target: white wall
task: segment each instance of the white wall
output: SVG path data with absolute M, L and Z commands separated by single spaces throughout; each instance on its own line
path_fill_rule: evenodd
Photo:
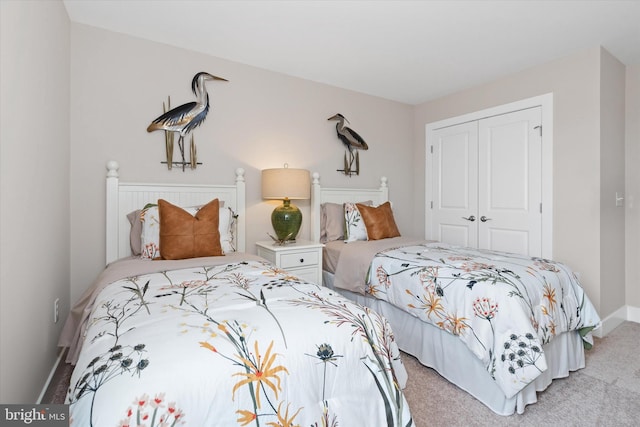
M 601 150 L 606 150 L 609 141 L 601 141 L 601 78 L 605 79 L 604 88 L 617 88 L 614 99 L 604 105 L 617 104 L 624 95 L 614 81 L 619 75 L 619 68 L 606 52 L 596 47 L 503 78 L 499 80 L 417 106 L 415 110 L 414 133 L 416 137 L 414 161 L 414 179 L 416 187 L 415 221 L 422 221 L 425 213 L 423 192 L 425 152 L 424 125 L 428 123 L 519 100 L 552 92 L 554 96 L 553 197 L 553 250 L 554 258 L 567 264 L 580 273 L 583 286 L 603 318 L 612 313 L 611 304 L 602 305 L 601 293 L 605 292 L 619 295 L 624 289 L 624 278 L 602 283 L 601 276 L 604 271 L 624 271 L 624 246 L 608 245 L 607 265 L 603 265 L 601 255 L 602 223 L 610 220 L 610 211 L 602 209 L 603 182 L 608 188 L 624 188 L 624 181 L 619 176 L 603 178 Z M 624 171 L 624 163 L 621 164 L 619 139 L 615 133 L 620 131 L 618 122 L 607 122 L 606 136 L 613 135 L 616 139 L 616 156 L 606 157 L 604 173 L 608 173 L 617 168 Z M 603 55 L 606 63 L 602 71 Z M 413 227 L 417 229 L 421 224 L 417 223 Z
M 265 168 L 280 167 L 286 161 L 290 166 L 320 172 L 323 185 L 377 187 L 382 174 L 389 177 L 390 193 L 401 232 L 413 235 L 413 189 L 411 185 L 413 162 L 412 106 L 407 105 L 283 75 L 177 48 L 83 25 L 71 23 L 71 297 L 74 302 L 104 266 L 104 195 L 105 163 L 111 159 L 119 161 L 121 179 L 128 181 L 186 182 L 233 182 L 235 167 L 246 168 L 247 196 L 247 251 L 255 252 L 253 241 L 269 239 L 266 233 L 271 232 L 270 215 L 277 203 L 262 201 L 260 193 L 260 171 Z M 194 171 L 168 170 L 161 162 L 164 158 L 164 138 L 161 132 L 148 134 L 145 127 L 162 112 L 162 103 L 170 94 L 173 107 L 194 100 L 190 87 L 192 76 L 199 71 L 206 71 L 230 81 L 207 83 L 212 105 L 205 123 L 194 132 L 199 158 L 204 164 Z M 335 170 L 342 167 L 344 150 L 335 133 L 335 123 L 326 120 L 337 112 L 344 114 L 369 145 L 369 150 L 360 153 L 361 175 L 349 178 Z M 303 212 L 303 225 L 299 237 L 309 238 L 309 201 L 297 203 Z
M 56 343 L 65 315 L 69 308 L 69 21 L 62 2 L 36 2 L 0 1 L 0 93 L 0 273 L 0 403 L 27 403 L 36 401 L 57 353 Z M 60 297 L 60 311 L 63 317 L 57 324 L 53 324 L 53 300 Z

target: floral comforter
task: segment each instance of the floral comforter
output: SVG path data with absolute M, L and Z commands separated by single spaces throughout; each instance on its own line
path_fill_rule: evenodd
M 591 339 L 589 332 L 600 324 L 599 316 L 572 272 L 563 264 L 539 258 L 533 258 L 506 253 L 462 248 L 435 242 L 393 248 L 379 252 L 374 258 L 369 271 L 367 292 L 379 299 L 385 300 L 419 318 L 459 337 L 482 363 L 509 399 L 547 369 L 543 345 L 565 331 L 579 331 L 584 338 Z
M 127 276 L 104 286 L 92 303 L 86 330 L 67 398 L 72 426 L 244 426 L 413 426 L 410 410 L 400 389 L 407 379 L 392 332 L 385 319 L 367 309 L 354 304 L 325 288 L 304 282 L 264 261 L 253 259 L 219 265 L 208 265 Z

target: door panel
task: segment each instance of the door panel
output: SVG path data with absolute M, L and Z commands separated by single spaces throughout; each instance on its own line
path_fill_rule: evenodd
M 488 218 L 486 222 L 480 221 L 478 243 L 480 248 L 499 250 L 535 256 L 541 256 L 541 215 L 540 211 L 541 193 L 541 138 L 538 127 L 541 121 L 541 111 L 539 107 L 479 120 L 478 150 L 479 178 L 478 216 Z
M 473 221 L 465 219 L 477 216 L 477 123 L 472 122 L 441 129 L 435 131 L 433 143 L 433 178 L 432 182 L 434 198 L 433 219 L 429 238 L 454 244 L 460 244 L 464 241 L 464 246 L 477 246 L 477 220 Z
M 530 233 L 527 231 L 518 231 L 511 229 L 506 230 L 495 227 L 486 227 L 485 233 L 485 237 L 487 240 L 485 248 L 493 250 L 513 253 L 526 254 L 525 250 L 530 246 L 529 241 Z
M 465 225 L 460 226 L 447 224 L 440 224 L 439 231 L 438 235 L 440 236 L 439 241 L 444 242 L 455 245 L 466 247 L 472 246 L 469 241 L 470 234 L 469 231 L 469 227 Z

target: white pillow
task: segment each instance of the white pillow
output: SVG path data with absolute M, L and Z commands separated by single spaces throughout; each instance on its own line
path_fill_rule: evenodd
M 159 242 L 160 226 L 159 213 L 158 206 L 154 204 L 149 204 L 141 211 L 140 218 L 142 223 L 141 244 L 141 258 L 146 259 L 152 259 L 160 257 L 160 246 Z M 234 234 L 235 216 L 231 208 L 220 207 L 219 216 L 219 223 L 220 241 L 223 253 L 233 252 L 236 250 L 233 244 Z M 187 207 L 182 209 L 195 216 L 200 206 L 195 207 Z
M 219 223 L 220 241 L 223 253 L 235 252 L 236 250 L 234 245 L 235 215 L 231 208 L 220 207 L 219 216 Z
M 355 203 L 349 202 L 344 203 L 345 227 L 345 243 L 362 240 L 367 241 L 368 237 L 365 225 L 360 213 Z

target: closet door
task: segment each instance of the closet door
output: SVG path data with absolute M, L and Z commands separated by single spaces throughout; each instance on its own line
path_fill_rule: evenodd
M 542 255 L 541 173 L 542 167 L 540 126 L 541 120 L 541 107 L 527 109 L 451 126 L 435 129 L 431 135 L 432 167 L 431 183 L 432 191 L 431 221 L 427 231 L 427 238 L 457 245 L 538 256 Z
M 434 198 L 433 202 L 431 228 L 429 238 L 444 242 L 467 247 L 478 247 L 478 185 L 477 181 L 478 171 L 478 125 L 476 121 L 443 128 L 434 131 L 432 148 L 433 158 L 433 166 L 432 181 Z
M 540 125 L 541 121 L 541 108 L 538 107 L 483 119 L 478 122 L 478 192 L 478 247 L 489 249 L 537 256 L 541 256 L 542 217 L 541 210 L 541 185 L 542 153 Z

